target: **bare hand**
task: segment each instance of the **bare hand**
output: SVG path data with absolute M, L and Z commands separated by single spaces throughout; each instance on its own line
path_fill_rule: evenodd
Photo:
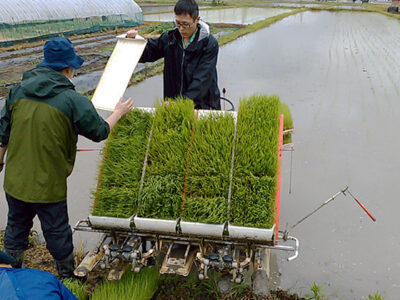
M 138 31 L 134 29 L 130 30 L 129 30 L 126 35 L 127 38 L 135 38 L 138 33 Z
M 121 97 L 119 101 L 116 105 L 114 111 L 114 112 L 118 112 L 121 118 L 122 117 L 129 113 L 132 110 L 133 106 L 133 100 L 132 98 L 128 98 L 124 103 L 123 97 Z

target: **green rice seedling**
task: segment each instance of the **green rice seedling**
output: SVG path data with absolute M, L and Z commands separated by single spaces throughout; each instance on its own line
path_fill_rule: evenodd
M 173 174 L 163 176 L 157 175 L 152 175 L 147 177 L 140 195 L 138 211 L 138 216 L 150 218 L 171 219 L 175 219 L 179 218 L 182 197 L 183 183 L 183 176 L 180 177 Z
M 167 103 L 157 103 L 154 119 L 153 131 L 149 147 L 146 174 L 143 189 L 140 194 L 138 215 L 144 217 L 174 219 L 179 217 L 182 199 L 183 189 L 183 181 L 185 174 L 187 159 L 187 153 L 191 138 L 194 119 L 194 106 L 193 101 L 180 99 L 168 99 Z
M 148 165 L 146 173 L 149 175 L 159 175 L 164 176 L 170 174 L 175 174 L 179 176 L 183 176 L 185 172 L 187 153 L 194 121 L 194 103 L 190 100 L 176 99 L 178 100 L 169 99 L 168 103 L 162 103 L 160 102 L 156 104 L 156 112 L 154 118 L 154 124 L 152 137 L 150 145 L 147 163 Z
M 67 278 L 69 279 L 63 279 L 62 282 L 79 300 L 84 300 L 88 299 L 88 292 L 86 284 L 83 283 L 77 279 Z
M 232 224 L 242 226 L 271 228 L 273 224 L 275 216 L 275 206 L 274 208 L 276 185 L 276 178 L 278 163 L 279 108 L 280 106 L 279 98 L 276 96 L 269 97 L 260 95 L 256 95 L 246 99 L 242 99 L 240 105 L 238 114 L 234 169 L 234 176 L 232 180 L 232 191 L 230 220 Z
M 203 116 L 195 123 L 194 128 L 193 140 L 189 152 L 189 162 L 185 187 L 186 197 L 184 198 L 183 215 L 183 220 L 209 223 L 220 224 L 227 220 L 228 212 L 227 208 L 228 204 L 227 200 L 228 194 L 234 132 L 234 120 L 231 115 L 211 114 L 208 116 Z
M 141 177 L 145 153 L 147 145 L 149 132 L 151 124 L 152 114 L 138 110 L 134 110 L 126 117 L 118 123 L 110 135 L 101 172 L 100 185 L 109 187 L 113 186 L 120 187 L 120 186 L 129 187 L 140 181 Z
M 144 269 L 139 273 L 134 273 L 128 269 L 119 281 L 110 281 L 106 282 L 94 290 L 91 297 L 92 300 L 125 300 L 138 299 L 142 300 L 151 299 L 158 286 L 159 274 L 157 268 L 149 267 Z
M 95 193 L 95 201 L 93 209 L 93 214 L 97 215 L 112 216 L 123 216 L 132 215 L 135 211 L 144 161 L 145 154 L 152 122 L 152 114 L 138 110 L 134 110 L 116 125 L 110 135 L 106 146 L 104 150 L 104 155 L 98 179 L 98 187 Z
M 97 204 L 94 208 L 92 212 L 93 215 L 101 216 L 120 217 L 128 217 L 136 213 L 138 204 L 139 184 L 140 183 L 136 183 L 136 186 L 131 186 L 130 188 L 122 187 L 118 187 L 102 188 L 97 191 L 97 195 L 98 199 Z
M 200 222 L 204 223 L 217 224 L 221 224 L 227 220 L 228 205 L 227 198 L 225 197 L 206 198 L 200 197 L 189 197 L 191 198 L 186 198 L 184 204 L 185 204 L 183 217 L 185 221 Z
M 279 111 L 279 115 L 283 114 L 284 116 L 284 130 L 293 129 L 293 127 L 294 129 L 292 116 L 289 108 L 287 104 L 280 102 Z M 287 144 L 292 142 L 292 140 L 291 133 L 289 133 L 283 136 L 283 144 Z
M 275 203 L 276 179 L 268 176 L 260 177 L 248 176 L 243 178 L 233 177 L 232 188 L 231 217 L 231 223 L 234 225 L 241 226 L 265 228 L 270 228 L 273 226 L 275 217 Z
M 230 172 L 232 151 L 234 128 L 234 121 L 232 116 L 228 114 L 224 116 L 220 114 L 210 114 L 210 116 L 203 116 L 195 123 L 194 128 L 193 142 L 190 149 L 190 163 L 188 171 L 188 176 L 194 176 L 223 175 L 227 176 Z
M 206 198 L 222 197 L 226 198 L 228 194 L 229 184 L 229 174 L 224 174 L 226 175 L 221 174 L 220 176 L 216 175 L 206 176 L 207 175 L 199 176 L 192 176 L 188 177 L 186 184 L 186 194 L 190 197 L 208 197 Z
M 256 95 L 246 99 L 242 99 L 239 108 L 238 115 L 234 171 L 235 176 L 242 176 L 250 175 L 257 176 L 269 176 L 274 177 L 277 170 L 277 154 L 278 140 L 279 118 L 279 98 L 276 96 L 269 97 L 261 95 Z

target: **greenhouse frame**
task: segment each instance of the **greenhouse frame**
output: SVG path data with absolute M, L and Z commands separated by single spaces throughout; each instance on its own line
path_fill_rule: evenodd
M 0 47 L 18 42 L 32 41 L 53 36 L 63 35 L 82 34 L 118 27 L 129 27 L 143 24 L 143 16 L 141 8 L 132 0 L 70 0 L 66 1 L 60 0 L 0 0 Z

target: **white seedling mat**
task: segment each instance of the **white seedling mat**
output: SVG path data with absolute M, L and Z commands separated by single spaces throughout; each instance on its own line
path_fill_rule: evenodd
M 119 100 L 124 94 L 134 70 L 143 52 L 147 42 L 144 38 L 138 35 L 134 38 L 126 38 L 126 34 L 117 36 L 117 43 L 107 63 L 93 96 L 92 101 L 96 108 L 110 111 L 114 110 L 115 106 Z

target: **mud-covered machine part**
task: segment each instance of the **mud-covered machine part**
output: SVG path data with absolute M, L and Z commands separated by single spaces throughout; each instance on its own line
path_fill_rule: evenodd
M 78 221 L 74 227 L 74 231 L 79 231 L 103 233 L 99 242 L 86 256 L 74 272 L 77 277 L 84 277 L 98 265 L 103 269 L 109 270 L 108 280 L 117 280 L 121 278 L 126 268 L 130 265 L 134 272 L 139 272 L 143 268 L 159 260 L 160 256 L 164 256 L 160 270 L 160 274 L 178 274 L 184 276 L 189 275 L 193 262 L 197 262 L 198 275 L 199 279 L 206 279 L 211 269 L 229 275 L 232 282 L 239 283 L 243 281 L 245 271 L 252 269 L 254 273 L 262 271 L 269 276 L 269 261 L 265 263 L 265 259 L 269 260 L 269 254 L 271 249 L 293 252 L 292 256 L 288 257 L 289 262 L 298 256 L 299 241 L 294 237 L 279 232 L 279 206 L 280 170 L 278 176 L 278 190 L 275 201 L 276 213 L 275 224 L 270 228 L 260 228 L 236 226 L 226 222 L 218 225 L 184 221 L 180 219 L 172 220 L 145 218 L 134 215 L 128 218 L 121 218 L 89 215 L 88 218 Z M 291 131 L 283 131 L 283 115 L 280 119 L 280 143 L 278 153 L 279 159 L 281 159 L 283 148 L 283 134 Z M 237 112 L 223 112 L 235 114 Z
M 260 256 L 266 251 L 272 249 L 295 252 L 288 260 L 296 259 L 298 252 L 298 239 L 288 236 L 282 241 L 283 236 L 279 233 L 279 242 L 290 243 L 290 245 L 280 245 L 274 235 L 275 225 L 270 229 L 234 226 L 227 223 L 220 225 L 215 225 L 175 220 L 168 220 L 144 218 L 135 216 L 128 218 L 119 218 L 96 216 L 90 215 L 87 219 L 79 221 L 73 229 L 81 231 L 104 233 L 96 247 L 90 251 L 75 271 L 75 276 L 84 277 L 99 263 L 102 269 L 110 269 L 109 281 L 119 279 L 127 266 L 131 265 L 133 271 L 138 272 L 144 267 L 154 262 L 160 252 L 166 253 L 160 270 L 160 274 L 176 274 L 187 276 L 194 261 L 199 262 L 198 275 L 200 280 L 208 277 L 208 270 L 213 269 L 230 273 L 234 282 L 239 283 L 243 280 L 244 271 L 249 269 L 251 263 L 254 271 L 264 269 Z M 123 269 L 120 265 L 126 265 Z M 117 275 L 117 269 L 121 269 Z M 264 270 L 268 274 L 270 270 Z

